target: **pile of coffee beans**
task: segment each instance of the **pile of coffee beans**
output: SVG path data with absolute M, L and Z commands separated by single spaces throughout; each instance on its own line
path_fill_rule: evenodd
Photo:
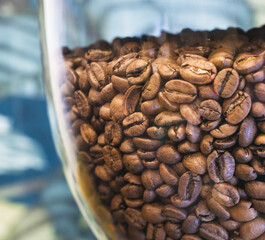
M 78 161 L 82 161 L 92 178 L 101 200 L 111 213 L 115 226 L 130 239 L 165 240 L 179 239 L 190 240 L 265 239 L 265 67 L 265 27 L 252 29 L 247 32 L 236 28 L 230 28 L 226 30 L 200 31 L 185 29 L 179 34 L 162 33 L 160 37 L 146 36 L 139 38 L 117 38 L 110 44 L 105 41 L 99 41 L 89 47 L 72 49 L 63 48 L 64 62 L 66 73 L 60 87 L 65 105 L 66 118 L 69 124 L 69 130 L 74 137 L 77 150 Z

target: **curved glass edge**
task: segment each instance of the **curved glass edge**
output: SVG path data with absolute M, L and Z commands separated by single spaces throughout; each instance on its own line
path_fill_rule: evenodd
M 90 202 L 90 198 L 95 198 L 98 196 L 88 196 L 92 193 L 83 191 L 79 187 L 78 182 L 83 179 L 78 179 L 74 176 L 75 170 L 81 169 L 77 165 L 76 157 L 70 146 L 71 146 L 70 138 L 66 130 L 67 128 L 62 105 L 60 98 L 61 96 L 58 90 L 57 81 L 59 78 L 59 71 L 56 70 L 58 63 L 59 57 L 58 49 L 54 46 L 60 46 L 51 41 L 55 40 L 48 36 L 50 33 L 47 28 L 52 23 L 52 19 L 45 17 L 45 9 L 50 9 L 51 11 L 52 0 L 39 0 L 39 19 L 41 42 L 43 67 L 44 71 L 45 92 L 47 101 L 49 118 L 52 130 L 52 133 L 57 152 L 62 162 L 65 176 L 71 191 L 79 207 L 83 216 L 97 239 L 103 240 L 112 239 L 117 239 L 113 226 L 106 224 L 100 224 L 96 219 L 95 212 L 103 218 L 106 222 L 107 216 L 102 216 L 101 214 L 107 214 L 104 210 L 98 208 L 93 210 L 91 207 L 95 207 L 95 199 Z

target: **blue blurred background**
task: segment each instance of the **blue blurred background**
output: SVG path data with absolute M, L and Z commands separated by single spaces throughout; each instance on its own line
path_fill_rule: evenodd
M 34 239 L 43 240 L 92 239 L 94 238 L 83 219 L 72 197 L 63 175 L 60 161 L 56 153 L 53 142 L 48 119 L 42 79 L 42 71 L 37 9 L 37 0 L 0 0 L 0 213 L 0 240 L 29 240 Z M 130 15 L 132 9 L 116 9 L 109 11 L 107 1 L 94 1 L 89 4 L 91 25 L 100 26 L 98 34 L 103 38 L 110 39 L 119 34 L 112 30 L 108 33 L 109 26 L 115 24 L 117 13 Z M 246 1 L 240 0 L 234 1 L 230 0 L 232 6 L 237 11 L 236 4 L 241 3 L 240 11 L 244 12 L 243 19 L 238 18 L 241 27 L 246 29 L 252 24 L 259 26 L 265 23 L 264 14 L 265 0 L 252 0 Z M 220 9 L 220 16 L 213 16 L 226 20 L 223 27 L 228 27 L 230 23 L 227 11 Z M 135 28 L 129 28 L 136 33 L 141 25 L 142 15 L 137 18 L 132 14 L 135 19 Z M 188 18 L 182 15 L 180 10 L 178 16 L 173 16 L 178 23 L 185 21 L 187 25 Z M 199 28 L 199 21 L 189 23 L 191 27 Z M 212 7 L 218 7 L 223 1 L 216 0 Z M 211 14 L 210 8 L 205 10 L 202 14 Z M 109 14 L 108 18 L 99 18 L 99 16 Z M 91 1 L 77 0 L 78 4 Z M 207 0 L 195 1 L 198 5 Z M 181 5 L 176 6 L 181 10 Z M 233 18 L 237 17 L 232 12 Z M 146 14 L 143 10 L 140 14 Z M 149 21 L 153 20 L 150 15 Z M 124 30 L 128 30 L 127 25 Z M 130 31 L 130 35 L 135 34 Z M 125 36 L 129 33 L 124 32 Z

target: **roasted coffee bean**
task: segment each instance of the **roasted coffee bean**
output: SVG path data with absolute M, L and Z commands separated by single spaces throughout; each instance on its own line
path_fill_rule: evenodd
M 214 91 L 220 96 L 223 98 L 229 98 L 234 94 L 238 87 L 239 83 L 239 76 L 236 70 L 235 70 L 231 68 L 227 68 L 223 69 L 217 74 L 215 79 L 214 80 Z
M 142 160 L 142 164 L 143 164 L 145 168 L 153 170 L 157 170 L 159 167 L 160 163 L 156 158 L 154 159 L 144 159 Z
M 251 208 L 252 203 L 247 201 L 242 201 L 242 200 L 235 206 L 230 208 L 229 211 L 231 215 L 232 218 L 237 221 L 242 222 L 248 222 L 256 218 L 258 215 L 257 211 L 252 207 Z
M 107 102 L 110 102 L 114 97 L 117 93 L 116 89 L 114 88 L 112 83 L 107 84 L 104 88 L 103 87 L 100 93 L 102 99 Z
M 178 239 L 182 236 L 181 225 L 179 224 L 174 223 L 170 222 L 167 222 L 165 225 L 165 231 L 167 235 L 168 236 L 172 238 L 173 239 Z
M 172 141 L 177 142 L 183 141 L 186 137 L 186 133 L 185 124 L 178 124 L 180 125 L 171 126 L 168 131 L 168 136 Z
M 227 151 L 214 150 L 207 158 L 207 167 L 208 173 L 211 179 L 216 183 L 222 182 L 225 181 L 229 181 L 233 177 L 235 169 L 235 161 L 232 155 Z
M 174 146 L 169 144 L 165 144 L 157 149 L 157 151 L 156 156 L 159 161 L 166 164 L 175 164 L 180 161 L 181 157 L 181 156 Z
M 107 75 L 106 71 L 107 63 L 105 62 L 92 62 L 89 66 L 87 70 L 87 75 L 90 86 L 96 89 L 97 90 L 102 90 L 102 89 L 106 84 L 107 86 Z
M 162 180 L 160 173 L 159 175 L 159 171 L 155 170 L 149 170 L 147 169 L 142 173 L 141 178 L 143 184 L 146 189 L 151 190 L 155 189 L 161 185 L 163 184 L 163 178 Z
M 166 240 L 166 233 L 164 229 L 163 224 L 160 224 L 154 225 L 150 223 L 149 223 L 147 227 L 146 234 L 146 239 L 149 240 Z
M 222 109 L 220 105 L 217 101 L 213 100 L 206 100 L 200 103 L 200 105 L 199 112 L 201 116 L 205 119 L 213 121 L 218 119 L 220 118 L 222 113 Z
M 168 109 L 166 110 L 174 112 L 179 111 L 180 105 L 178 103 L 170 102 L 167 98 L 165 94 L 165 92 L 159 92 L 158 94 L 158 98 L 159 102 L 163 108 Z
M 211 192 L 212 188 L 210 185 L 203 185 L 201 190 L 200 194 L 202 198 L 203 199 L 207 199 L 211 196 Z
M 235 221 L 231 219 L 224 221 L 220 219 L 219 222 L 227 231 L 234 231 L 238 229 L 239 229 L 239 228 L 241 225 L 241 223 L 237 221 Z
M 246 183 L 245 184 L 245 190 L 248 195 L 253 198 L 258 199 L 265 199 L 265 182 L 259 181 L 251 181 Z
M 139 158 L 149 160 L 153 160 L 155 158 L 156 154 L 156 152 L 154 151 L 147 151 L 140 149 L 137 150 L 137 156 L 138 154 Z
M 187 122 L 188 122 L 193 125 L 199 125 L 202 121 L 202 119 L 199 112 L 200 100 L 196 100 L 195 102 L 188 104 L 181 104 L 180 107 L 180 112 L 183 118 L 187 120 Z
M 84 93 L 80 90 L 78 90 L 74 92 L 73 97 L 76 107 L 78 111 L 78 113 L 81 117 L 86 119 L 91 117 L 91 106 L 88 101 L 88 99 Z
M 109 182 L 109 181 L 113 180 L 114 176 L 115 178 L 115 173 L 106 165 L 98 165 L 97 167 L 96 165 L 95 171 L 95 175 L 100 179 L 105 182 Z
M 122 156 L 119 150 L 109 145 L 107 145 L 103 147 L 102 151 L 104 160 L 107 166 L 114 171 L 119 171 L 123 168 L 122 157 Z
M 193 213 L 189 215 L 188 215 L 186 219 L 184 221 L 182 225 L 182 229 L 183 231 L 184 232 L 188 234 L 195 234 L 198 230 L 200 225 L 200 221 L 198 217 Z
M 131 62 L 132 63 L 138 56 L 138 54 L 136 53 L 131 53 L 124 55 L 117 59 L 112 67 L 112 70 L 111 70 L 114 75 L 121 76 L 125 77 L 126 76 L 126 72 L 127 68 Z
M 259 176 L 260 175 L 265 175 L 265 159 L 257 158 L 259 157 L 254 157 L 251 162 L 251 164 L 253 168 Z
M 211 223 L 202 223 L 199 229 L 199 232 L 201 236 L 208 240 L 228 240 L 229 238 L 229 236 L 226 230 L 220 225 L 219 224 L 210 222 Z
M 177 150 L 181 153 L 185 154 L 188 153 L 194 153 L 199 151 L 199 144 L 195 143 L 192 143 L 188 141 L 185 141 L 180 143 L 179 142 Z
M 240 198 L 238 191 L 235 187 L 227 183 L 218 183 L 216 184 L 215 184 L 213 189 L 212 190 L 212 195 L 215 200 L 221 204 L 227 207 L 231 207 L 235 205 L 239 202 Z
M 158 69 L 157 67 L 158 72 L 161 76 L 163 79 L 168 80 L 176 78 L 178 76 L 180 68 L 180 66 L 175 63 L 170 62 L 168 63 L 158 65 Z
M 175 222 L 180 222 L 185 220 L 187 216 L 187 211 L 183 209 L 179 209 L 174 207 L 173 205 L 169 204 L 167 205 L 165 205 L 162 211 L 162 215 L 165 217 L 166 221 Z
M 131 226 L 135 228 L 140 230 L 144 229 L 146 225 L 146 221 L 143 217 L 141 211 L 131 208 L 127 208 L 125 211 L 124 216 L 127 223 Z
M 138 229 L 133 227 L 129 225 L 128 227 L 128 231 L 129 239 L 145 240 L 145 232 L 142 230 L 138 230 Z
M 245 119 L 244 120 L 241 125 L 239 131 L 238 142 L 241 147 L 247 147 L 252 143 L 257 132 L 257 128 L 255 122 L 253 118 L 249 116 Z
M 265 231 L 265 219 L 260 217 L 258 217 L 253 220 L 249 222 L 245 223 L 240 227 L 239 234 L 243 239 L 248 239 L 250 240 L 255 239 L 262 235 Z
M 197 217 L 203 222 L 209 222 L 214 220 L 215 218 L 215 214 L 209 210 L 206 204 L 206 201 L 204 200 L 202 200 L 197 204 L 195 212 Z
M 165 220 L 164 215 L 163 217 L 162 213 L 164 206 L 160 204 L 156 203 L 152 203 L 154 204 L 145 204 L 142 208 L 142 215 L 144 219 L 148 222 L 153 223 L 151 224 L 156 224 L 164 222 Z
M 192 84 L 188 82 L 181 80 L 169 80 L 165 85 L 165 96 L 170 102 L 177 103 L 188 103 L 193 102 L 197 95 L 197 91 L 196 87 Z
M 112 212 L 114 219 L 119 222 L 123 222 L 125 221 L 124 216 L 124 211 L 125 207 L 124 204 L 124 200 L 121 194 L 117 194 L 112 198 L 110 208 Z
M 215 200 L 214 198 L 210 197 L 206 199 L 207 205 L 210 210 L 214 213 L 217 218 L 218 216 L 218 219 L 227 220 L 230 218 L 230 214 L 226 207 L 225 207 Z
M 252 199 L 252 203 L 253 203 L 255 209 L 260 212 L 263 213 L 265 213 L 265 200 Z
M 156 115 L 160 113 L 164 110 L 163 106 L 162 106 L 157 98 L 155 98 L 155 99 L 143 102 L 140 104 L 141 112 L 142 110 L 143 114 L 150 116 L 152 116 Z
M 120 189 L 120 191 L 123 196 L 124 197 L 130 199 L 141 199 L 143 195 L 144 189 L 142 186 L 134 184 L 128 184 L 124 186 Z
M 122 121 L 125 117 L 125 115 L 123 109 L 124 95 L 122 94 L 117 94 L 112 100 L 110 104 L 110 114 L 111 118 L 113 121 L 122 122 Z
M 243 180 L 244 181 L 252 181 L 256 179 L 257 178 L 257 174 L 254 169 L 250 166 L 246 164 L 237 164 L 235 170 L 235 176 L 239 179 Z
M 154 126 L 147 128 L 147 130 L 146 131 L 149 136 L 154 139 L 162 139 L 166 136 L 167 132 L 167 129 L 163 127 L 159 127 Z
M 265 95 L 264 97 L 265 93 L 265 84 L 263 83 L 257 83 L 256 85 L 255 83 L 254 91 L 255 95 L 261 102 L 265 102 Z
M 264 58 L 260 55 L 255 55 L 251 53 L 241 53 L 243 54 L 239 54 L 234 63 L 233 66 L 240 74 L 248 74 L 256 71 L 262 67 L 264 62 Z
M 127 138 L 122 141 L 124 142 L 121 142 L 119 150 L 124 153 L 133 153 L 135 150 L 135 148 L 131 138 Z
M 99 106 L 104 104 L 104 99 L 103 101 L 101 94 L 99 93 L 101 92 L 93 88 L 92 87 L 89 91 L 88 96 L 88 100 L 90 104 L 95 106 Z
M 190 58 L 186 60 L 181 64 L 181 66 L 180 73 L 183 78 L 184 79 L 192 83 L 200 85 L 207 84 L 211 82 L 215 78 L 216 74 L 217 71 L 215 65 L 210 62 L 202 58 L 201 59 L 195 58 Z
M 144 192 L 143 197 L 143 201 L 147 203 L 153 202 L 156 198 L 156 194 L 154 190 L 147 190 L 147 188 Z
M 109 186 L 109 185 L 104 183 L 100 183 L 98 187 L 99 196 L 100 198 L 103 202 L 108 203 L 110 202 L 114 194 L 112 190 Z
M 257 125 L 258 128 L 261 132 L 265 133 L 265 121 L 261 121 L 263 122 L 258 122 Z
M 206 172 L 207 169 L 206 164 L 206 158 L 199 152 L 188 155 L 185 155 L 183 159 L 183 165 L 189 170 L 197 174 L 202 175 Z
M 237 140 L 237 135 L 236 135 L 223 139 L 218 139 L 214 141 L 213 145 L 215 148 L 223 150 L 226 149 L 233 147 L 236 144 Z
M 221 118 L 218 119 L 214 121 L 203 121 L 200 126 L 200 128 L 204 131 L 208 132 L 214 129 L 220 124 L 221 120 Z
M 92 126 L 93 125 L 91 125 L 87 123 L 83 123 L 80 127 L 80 132 L 83 139 L 87 144 L 91 146 L 95 144 L 96 144 L 97 138 L 97 133 Z
M 105 131 L 104 136 L 106 144 L 113 145 L 111 146 L 116 146 L 120 144 L 123 138 L 123 132 L 121 124 L 118 123 L 114 121 L 110 121 L 106 123 L 105 127 Z
M 134 137 L 133 140 L 134 145 L 138 148 L 141 149 L 149 151 L 153 151 L 159 148 L 162 144 L 162 142 L 158 140 L 154 139 L 145 138 L 139 137 Z
M 146 83 L 143 88 L 142 91 L 141 96 L 143 100 L 151 100 L 155 98 L 159 91 L 161 86 L 161 78 L 159 74 L 158 73 L 154 73 Z
M 141 173 L 143 171 L 144 167 L 141 161 L 141 160 L 136 153 L 131 153 L 133 154 L 124 154 L 123 157 L 123 163 L 125 167 L 128 171 L 132 173 L 137 174 Z
M 250 149 L 248 148 L 244 148 L 238 147 L 233 150 L 233 155 L 235 159 L 238 163 L 246 163 L 250 161 L 251 161 L 251 160 L 253 156 L 253 155 Z
M 164 185 L 159 186 L 155 191 L 158 196 L 165 198 L 167 198 L 176 193 L 176 188 L 173 187 L 173 186 L 166 184 L 162 184 Z
M 202 240 L 199 236 L 195 235 L 191 235 L 185 234 L 187 235 L 183 235 L 181 239 L 182 240 Z
M 251 114 L 255 119 L 263 121 L 264 119 L 265 121 L 265 104 L 260 102 L 254 102 L 252 105 L 251 110 Z
M 161 177 L 164 181 L 165 182 L 170 185 L 177 185 L 179 178 L 179 177 L 175 171 L 169 166 L 163 163 L 161 163 L 159 167 L 159 172 L 161 176 Z
M 113 86 L 118 92 L 123 93 L 124 93 L 131 87 L 127 79 L 125 78 L 114 75 L 112 75 L 111 78 L 111 82 L 113 85 Z
M 169 126 L 177 124 L 182 122 L 185 121 L 180 114 L 181 113 L 176 112 L 164 111 L 160 113 L 155 117 L 154 123 L 158 126 Z
M 127 42 L 123 45 L 121 46 L 119 50 L 120 50 L 120 55 L 124 55 L 135 52 L 139 52 L 140 50 L 140 46 L 139 42 L 135 41 L 132 39 L 133 40 L 129 40 L 129 42 Z
M 219 95 L 215 92 L 212 84 L 208 85 L 204 85 L 198 86 L 198 96 L 203 99 L 208 99 L 217 100 L 219 99 Z
M 202 133 L 201 129 L 197 126 L 195 126 L 189 123 L 187 123 L 186 127 L 185 131 L 186 129 L 186 135 L 188 140 L 192 143 L 196 143 L 200 141 L 202 137 Z
M 256 72 L 248 74 L 247 76 L 246 74 L 246 79 L 247 81 L 252 83 L 256 83 L 264 81 L 265 77 L 265 67 L 262 68 Z
M 209 56 L 209 61 L 213 63 L 218 69 L 228 68 L 233 66 L 233 64 L 234 54 L 232 50 L 228 48 L 220 47 L 222 48 L 218 48 L 214 50 L 213 50 Z
M 223 106 L 223 115 L 224 115 L 227 122 L 233 125 L 240 123 L 248 114 L 251 108 L 251 99 L 249 95 L 246 92 L 238 91 L 230 98 L 224 101 Z
M 110 111 L 110 103 L 105 103 L 105 104 L 101 106 L 99 113 L 99 116 L 103 119 L 107 121 L 111 120 Z
M 149 124 L 149 120 L 145 115 L 140 112 L 134 112 L 125 118 L 122 123 L 123 125 L 125 135 L 132 137 L 139 136 L 143 134 L 147 128 Z
M 90 62 L 106 62 L 110 61 L 113 57 L 113 55 L 112 51 L 96 49 L 90 49 L 85 55 L 86 60 L 88 60 Z
M 215 129 L 211 130 L 210 133 L 214 138 L 218 138 L 223 139 L 221 138 L 226 138 L 232 135 L 237 131 L 238 127 L 237 125 L 235 126 L 236 125 L 232 125 L 225 123 L 227 124 L 224 124 Z
M 131 86 L 126 92 L 124 96 L 123 103 L 123 112 L 126 116 L 131 114 L 134 113 L 135 110 L 139 100 L 141 92 L 141 86 Z

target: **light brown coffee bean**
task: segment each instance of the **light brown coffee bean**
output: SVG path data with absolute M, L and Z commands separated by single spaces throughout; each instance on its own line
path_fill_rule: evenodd
M 265 232 L 265 219 L 260 217 L 258 217 L 251 221 L 243 224 L 240 228 L 239 232 L 240 236 L 244 239 L 248 239 L 250 240 L 255 239 L 261 235 Z
M 232 218 L 237 221 L 242 222 L 248 222 L 256 218 L 258 215 L 257 211 L 252 207 L 251 208 L 252 203 L 247 201 L 242 201 L 242 200 L 235 206 L 230 208 L 229 211 L 231 215 Z
M 193 172 L 197 174 L 203 175 L 206 171 L 207 170 L 206 163 L 206 158 L 199 152 L 189 155 L 185 155 L 183 159 L 183 164 L 185 167 L 186 168 Z
M 155 98 L 159 91 L 161 86 L 161 78 L 159 74 L 158 73 L 154 73 L 146 83 L 143 88 L 142 91 L 141 96 L 143 100 L 151 100 Z
M 126 92 L 124 96 L 123 103 L 123 111 L 124 115 L 129 116 L 127 115 L 133 114 L 137 106 L 138 102 L 139 101 L 142 87 L 141 86 L 137 86 L 133 85 L 135 86 L 131 86 Z

